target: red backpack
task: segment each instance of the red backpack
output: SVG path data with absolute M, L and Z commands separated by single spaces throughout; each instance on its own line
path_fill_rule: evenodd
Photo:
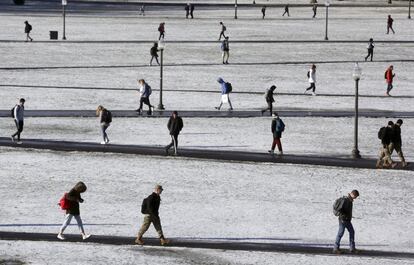
M 63 210 L 68 210 L 70 207 L 70 202 L 66 197 L 67 193 L 65 193 L 60 200 L 58 204 L 61 208 Z

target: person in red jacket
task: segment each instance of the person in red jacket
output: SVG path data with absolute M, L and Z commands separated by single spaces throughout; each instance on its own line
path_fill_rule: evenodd
M 387 86 L 387 90 L 386 95 L 388 96 L 392 96 L 388 93 L 392 90 L 393 86 L 393 79 L 395 76 L 395 74 L 393 72 L 393 65 L 390 65 L 387 69 L 384 76 L 386 80 Z

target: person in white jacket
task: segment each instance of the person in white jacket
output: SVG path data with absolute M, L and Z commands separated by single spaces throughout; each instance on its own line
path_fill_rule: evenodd
M 315 91 L 316 89 L 315 82 L 316 84 L 316 65 L 312 64 L 310 69 L 307 74 L 309 83 L 310 83 L 310 86 L 307 88 L 306 89 L 304 93 L 305 93 L 310 90 L 312 90 L 312 95 L 316 95 Z

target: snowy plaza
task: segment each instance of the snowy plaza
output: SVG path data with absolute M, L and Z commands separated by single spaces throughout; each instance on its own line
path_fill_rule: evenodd
M 355 97 L 354 66 L 357 61 L 362 70 L 359 86 L 359 110 L 382 115 L 359 118 L 358 145 L 363 159 L 377 159 L 381 144 L 376 132 L 390 120 L 404 119 L 401 129 L 405 159 L 411 164 L 408 170 L 354 168 L 198 159 L 178 156 L 137 155 L 106 152 L 67 152 L 42 149 L 0 146 L 0 264 L 344 264 L 414 264 L 414 175 L 411 162 L 414 158 L 414 75 L 414 22 L 408 18 L 408 1 L 330 1 L 328 34 L 329 40 L 325 40 L 325 4 L 320 0 L 316 18 L 312 18 L 312 6 L 306 0 L 268 1 L 239 1 L 238 19 L 234 19 L 233 1 L 195 0 L 194 19 L 186 19 L 184 8 L 187 1 L 146 1 L 145 16 L 139 14 L 140 2 L 108 4 L 91 1 L 68 1 L 66 13 L 66 40 L 62 40 L 62 1 L 27 1 L 24 6 L 13 5 L 13 1 L 0 1 L 0 137 L 9 139 L 16 128 L 9 111 L 22 98 L 26 98 L 25 111 L 95 111 L 99 104 L 112 111 L 135 111 L 139 104 L 137 79 L 145 79 L 152 88 L 151 102 L 155 107 L 159 104 L 160 68 L 156 63 L 150 66 L 150 48 L 158 39 L 158 24 L 165 22 L 163 61 L 163 101 L 165 112 L 196 111 L 210 113 L 211 117 L 183 117 L 184 127 L 179 136 L 179 149 L 268 153 L 272 140 L 270 112 L 261 115 L 260 110 L 266 107 L 264 92 L 272 85 L 276 85 L 274 111 L 337 113 L 354 111 Z M 165 236 L 172 241 L 170 246 L 148 245 L 108 245 L 79 240 L 75 242 L 11 240 L 1 238 L 1 232 L 58 233 L 65 214 L 57 204 L 63 193 L 68 192 L 79 180 L 87 184 L 80 210 L 86 232 L 93 236 L 135 237 L 142 223 L 141 202 L 160 183 L 163 187 L 160 215 Z M 286 126 L 282 139 L 284 155 L 350 157 L 354 146 L 354 116 L 309 116 L 293 115 L 288 117 L 281 116 Z M 26 139 L 99 143 L 101 138 L 98 117 L 29 116 L 25 117 L 22 143 Z M 107 132 L 111 141 L 108 145 L 134 145 L 162 148 L 171 141 L 167 126 L 168 119 L 155 109 L 153 116 L 115 117 Z M 333 201 L 355 189 L 361 194 L 353 204 L 353 222 L 356 248 L 371 255 L 331 255 L 339 221 L 332 211 Z M 233 250 L 231 244 L 247 246 L 251 244 L 259 247 L 263 244 L 279 244 L 294 248 L 319 247 L 327 249 L 327 254 L 242 250 Z M 222 118 L 217 113 L 228 112 L 226 104 L 221 110 L 214 109 L 220 102 L 219 76 L 233 85 L 231 99 L 234 110 Z M 229 64 L 222 64 L 219 36 L 221 20 L 226 25 L 230 46 Z M 218 242 L 228 244 L 228 249 L 209 249 L 173 246 L 179 240 L 191 242 Z M 316 96 L 303 91 L 309 86 L 307 72 L 313 63 L 317 66 Z M 386 96 L 384 72 L 390 64 L 394 66 L 395 78 L 391 96 Z M 369 38 L 374 38 L 375 50 L 373 62 L 365 60 Z M 33 28 L 31 35 L 33 42 L 25 42 L 24 21 L 29 21 Z M 393 16 L 395 34 L 386 34 L 387 15 Z M 68 235 L 78 235 L 76 221 L 65 230 Z M 156 238 L 157 234 L 152 225 L 143 238 Z M 285 3 L 290 3 L 290 17 L 282 16 Z M 348 232 L 344 233 L 341 248 L 348 249 Z M 58 31 L 59 40 L 50 40 L 50 31 Z M 253 113 L 249 118 L 236 116 L 241 111 Z M 260 11 L 267 4 L 265 20 Z M 395 152 L 391 158 L 400 161 Z

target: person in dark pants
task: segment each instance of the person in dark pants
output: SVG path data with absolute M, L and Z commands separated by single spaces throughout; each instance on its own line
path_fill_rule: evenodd
M 165 22 L 161 22 L 158 28 L 158 30 L 160 35 L 159 36 L 159 41 L 162 37 L 164 40 L 165 34 Z
M 287 14 L 289 18 L 290 15 L 289 12 L 289 6 L 287 3 L 284 8 L 284 12 L 282 16 L 285 16 L 283 15 Z
M 391 143 L 393 135 L 393 128 L 394 124 L 393 121 L 389 121 L 387 127 L 382 127 L 379 132 L 378 136 L 381 141 L 381 146 L 379 154 L 380 154 L 378 159 L 376 163 L 376 168 L 382 168 L 386 167 L 387 168 L 392 167 L 393 163 L 390 152 L 389 147 Z
M 388 147 L 389 151 L 389 154 L 392 155 L 394 149 L 397 153 L 401 161 L 401 166 L 404 167 L 402 168 L 407 167 L 408 163 L 405 160 L 402 150 L 401 130 L 401 127 L 403 123 L 403 119 L 398 119 L 394 125 L 392 127 L 392 133 L 391 142 Z
M 266 109 L 261 110 L 261 114 L 264 115 L 262 114 L 268 110 L 269 110 L 271 116 L 272 114 L 273 101 L 274 103 L 275 101 L 273 96 L 274 90 L 275 92 L 276 87 L 277 86 L 273 85 L 268 89 L 267 90 L 265 95 L 265 99 L 268 106 Z
M 367 48 L 368 52 L 367 57 L 366 55 L 365 60 L 366 62 L 368 58 L 371 57 L 370 60 L 371 61 L 373 61 L 374 45 L 373 38 L 370 38 Z
M 135 243 L 143 246 L 144 242 L 142 238 L 144 234 L 149 228 L 152 223 L 158 234 L 160 241 L 161 245 L 167 245 L 169 242 L 169 240 L 165 239 L 162 229 L 161 222 L 159 215 L 159 208 L 161 200 L 160 196 L 164 188 L 160 185 L 156 185 L 152 194 L 150 195 L 143 201 L 141 209 L 142 214 L 144 214 L 144 220 L 142 225 L 138 233 Z
M 187 20 L 190 12 L 190 4 L 187 4 L 185 7 L 186 14 L 186 18 Z
M 312 7 L 313 15 L 312 19 L 313 18 L 315 18 L 317 13 L 317 3 L 314 3 Z
M 152 62 L 155 57 L 155 59 L 156 61 L 159 66 L 160 64 L 158 60 L 158 43 L 156 42 L 153 43 L 155 44 L 151 47 L 150 52 L 151 57 L 150 64 L 148 65 L 152 66 Z
M 387 33 L 385 34 L 389 34 L 389 32 L 390 28 L 394 35 L 395 33 L 395 31 L 393 29 L 393 21 L 394 21 L 391 16 L 392 15 L 388 15 L 387 24 Z
M 222 58 L 223 64 L 230 64 L 228 63 L 229 55 L 229 37 L 227 36 L 222 42 L 221 46 L 222 54 Z
M 354 242 L 355 232 L 353 226 L 351 222 L 352 218 L 352 214 L 353 202 L 359 196 L 359 192 L 356 190 L 354 190 L 346 196 L 340 198 L 341 204 L 338 209 L 339 213 L 338 219 L 339 221 L 339 227 L 334 246 L 333 253 L 336 254 L 341 254 L 342 252 L 340 249 L 340 242 L 343 235 L 346 228 L 349 232 L 349 236 L 350 252 L 353 253 L 357 253 L 355 246 L 355 240 Z
M 80 194 L 85 192 L 87 189 L 86 185 L 82 182 L 78 182 L 69 192 L 70 193 L 65 194 L 65 199 L 69 201 L 69 207 L 66 211 L 65 220 L 63 224 L 60 229 L 59 233 L 57 236 L 58 239 L 62 240 L 66 239 L 63 234 L 66 228 L 70 223 L 73 216 L 76 220 L 83 240 L 85 240 L 91 236 L 85 233 L 80 215 L 79 203 L 83 203 L 84 200 L 81 198 Z
M 194 17 L 193 13 L 195 8 L 194 5 L 195 4 L 190 4 L 190 15 L 192 20 Z
M 166 154 L 168 155 L 168 152 L 171 147 L 174 147 L 174 155 L 178 155 L 178 149 L 177 151 L 178 145 L 178 136 L 183 127 L 183 122 L 182 118 L 178 116 L 178 112 L 177 111 L 173 111 L 167 125 L 171 138 L 171 143 L 165 147 Z
M 284 131 L 285 127 L 285 125 L 278 115 L 278 113 L 274 112 L 272 115 L 273 119 L 272 120 L 271 129 L 273 136 L 273 140 L 271 149 L 268 152 L 273 155 L 274 154 L 274 150 L 277 144 L 278 147 L 279 153 L 281 155 L 283 155 L 283 151 L 281 142 L 282 132 Z
M 28 22 L 28 21 L 23 22 L 25 23 L 25 28 L 26 38 L 26 42 L 30 41 L 28 40 L 33 41 L 33 40 L 30 36 L 30 32 L 32 31 L 32 27 Z
M 149 108 L 147 113 L 148 115 L 152 115 L 152 108 L 155 107 L 151 105 L 150 102 L 149 98 L 152 93 L 152 90 L 150 86 L 146 83 L 144 79 L 140 79 L 138 82 L 138 83 L 140 87 L 139 91 L 140 95 L 140 105 L 138 109 L 136 110 L 140 116 L 142 114 L 143 104 L 146 104 L 148 107 Z
M 15 138 L 17 135 L 17 143 L 20 144 L 21 144 L 20 137 L 22 130 L 23 132 L 24 122 L 24 108 L 25 100 L 26 99 L 22 98 L 19 100 L 19 104 L 15 105 L 15 106 L 13 109 L 13 119 L 14 119 L 17 130 L 12 136 L 11 134 L 11 140 L 14 142 L 16 140 Z
M 220 22 L 221 27 L 221 31 L 219 36 L 219 40 L 220 42 L 222 35 L 225 39 L 226 37 L 224 33 L 226 30 L 226 26 L 222 23 L 224 22 Z
M 316 65 L 314 64 L 312 64 L 310 69 L 307 74 L 309 84 L 311 85 L 307 88 L 306 89 L 304 93 L 305 93 L 310 90 L 312 90 L 312 95 L 316 95 L 316 91 L 315 93 L 316 87 Z
M 101 129 L 103 140 L 101 143 L 102 144 L 108 144 L 110 140 L 109 139 L 107 134 L 106 131 L 110 125 L 112 121 L 112 115 L 110 111 L 109 111 L 101 105 L 97 106 L 96 115 L 99 117 Z
M 262 14 L 262 19 L 266 18 L 265 17 L 266 10 L 266 6 L 263 6 L 261 10 Z

